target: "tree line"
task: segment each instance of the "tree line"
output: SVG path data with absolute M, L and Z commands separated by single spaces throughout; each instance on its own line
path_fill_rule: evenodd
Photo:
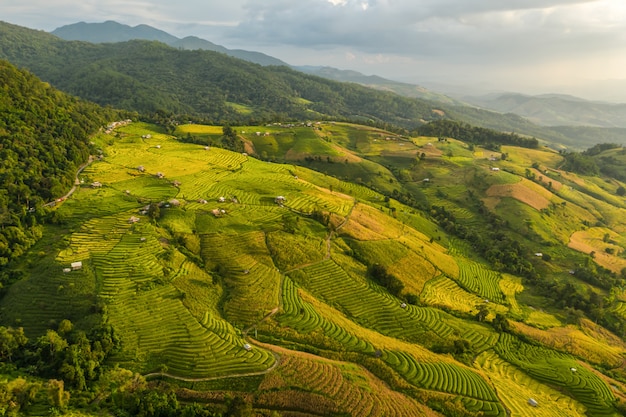
M 20 255 L 41 237 L 41 227 L 45 214 L 42 204 L 62 195 L 72 186 L 77 168 L 88 159 L 90 152 L 89 136 L 110 120 L 119 116 L 119 112 L 103 109 L 96 105 L 71 97 L 52 88 L 24 70 L 20 70 L 5 61 L 0 61 L 0 142 L 0 267 Z
M 509 145 L 535 149 L 539 147 L 539 141 L 535 138 L 531 138 L 512 133 L 503 132 L 471 125 L 467 123 L 445 119 L 427 123 L 419 127 L 416 131 L 417 135 L 425 136 L 454 138 L 468 143 L 486 146 L 501 145 Z

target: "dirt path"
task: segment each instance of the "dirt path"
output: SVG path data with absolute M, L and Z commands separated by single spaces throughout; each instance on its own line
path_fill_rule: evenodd
M 81 165 L 78 169 L 75 175 L 75 179 L 73 187 L 63 196 L 51 202 L 44 204 L 44 207 L 50 207 L 55 205 L 59 201 L 63 201 L 70 197 L 77 189 L 80 185 L 79 175 L 83 170 L 93 162 L 95 156 L 90 155 L 87 162 Z
M 281 356 L 273 350 L 269 349 L 270 350 L 275 359 L 274 364 L 265 370 L 253 372 L 231 374 L 213 377 L 197 378 L 190 378 L 173 375 L 166 372 L 156 372 L 142 375 L 147 379 L 150 378 L 163 377 L 186 382 L 203 382 L 215 380 L 262 375 L 266 374 L 274 370 L 280 363 Z M 256 345 L 258 342 L 252 340 L 251 342 Z

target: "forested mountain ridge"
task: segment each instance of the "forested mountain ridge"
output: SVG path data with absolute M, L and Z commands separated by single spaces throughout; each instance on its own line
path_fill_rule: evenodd
M 113 44 L 93 44 L 77 41 L 64 41 L 50 34 L 0 22 L 0 57 L 26 68 L 59 89 L 101 104 L 155 115 L 155 121 L 174 116 L 182 119 L 213 123 L 225 121 L 235 124 L 256 124 L 279 120 L 334 119 L 399 128 L 414 129 L 426 121 L 449 118 L 488 128 L 534 136 L 541 140 L 582 149 L 597 143 L 617 140 L 620 132 L 602 131 L 602 141 L 591 131 L 560 131 L 535 125 L 519 116 L 465 106 L 437 103 L 417 98 L 409 98 L 351 83 L 338 82 L 299 72 L 284 66 L 264 67 L 216 52 L 197 50 L 179 50 L 158 42 L 132 41 Z
M 60 27 L 50 33 L 66 40 L 75 40 L 96 43 L 124 42 L 131 40 L 139 40 L 158 41 L 179 49 L 193 50 L 198 49 L 220 52 L 230 56 L 262 65 L 289 65 L 281 60 L 259 52 L 236 49 L 230 49 L 213 43 L 207 40 L 192 36 L 180 38 L 145 24 L 133 27 L 113 21 L 108 21 L 100 23 L 91 23 L 81 22 Z
M 23 253 L 41 234 L 39 224 L 43 217 L 42 204 L 66 192 L 72 184 L 76 168 L 87 160 L 89 153 L 89 136 L 115 117 L 119 116 L 116 112 L 102 109 L 98 106 L 69 96 L 42 82 L 30 73 L 16 68 L 6 61 L 0 61 L 0 134 L 0 267 Z
M 190 51 L 178 50 L 157 42 L 133 41 L 114 44 L 92 44 L 75 41 L 63 41 L 51 35 L 7 24 L 0 24 L 1 56 L 17 65 L 23 66 L 60 89 L 101 104 L 146 113 L 162 112 L 199 117 L 211 121 L 228 120 L 234 123 L 238 121 L 263 121 L 279 119 L 334 118 L 389 123 L 403 127 L 415 127 L 423 120 L 438 116 L 431 111 L 436 107 L 425 101 L 409 99 L 389 93 L 377 92 L 361 86 L 336 82 L 300 73 L 285 67 L 265 67 L 209 51 Z

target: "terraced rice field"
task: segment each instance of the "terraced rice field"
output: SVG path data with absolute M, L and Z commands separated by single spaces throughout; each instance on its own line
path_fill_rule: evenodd
M 586 415 L 584 406 L 570 397 L 555 389 L 532 378 L 518 368 L 503 360 L 490 350 L 479 355 L 476 361 L 482 371 L 486 373 L 497 390 L 498 394 L 504 405 L 514 416 L 527 417 L 534 417 L 538 415 L 549 417 L 559 417 L 564 416 L 581 417 Z M 533 407 L 528 402 L 530 398 L 537 401 L 539 407 Z
M 588 363 L 620 365 L 625 347 L 590 324 L 575 330 L 564 327 L 555 317 L 529 311 L 518 304 L 515 296 L 523 290 L 520 279 L 489 270 L 474 257 L 469 243 L 448 237 L 428 218 L 367 188 L 300 167 L 262 162 L 243 154 L 179 142 L 159 131 L 144 139 L 145 125 L 121 128 L 122 138 L 83 173 L 86 183 L 99 180 L 104 186 L 93 190 L 86 185 L 58 210 L 68 213 L 67 234 L 58 254 L 42 254 L 42 268 L 51 271 L 26 278 L 11 287 L 11 303 L 3 302 L 0 314 L 9 320 L 27 324 L 31 332 L 43 332 L 65 317 L 77 323 L 88 316 L 98 302 L 105 302 L 108 318 L 123 341 L 123 349 L 114 359 L 130 369 L 145 373 L 164 369 L 174 376 L 199 379 L 271 371 L 263 377 L 254 404 L 284 406 L 288 413 L 388 416 L 435 415 L 430 410 L 386 385 L 359 366 L 272 347 L 283 356 L 279 365 L 273 353 L 260 345 L 244 346 L 243 328 L 282 329 L 286 344 L 309 343 L 315 348 L 341 347 L 337 354 L 382 361 L 426 398 L 445 398 L 484 416 L 495 416 L 516 415 L 612 416 L 614 396 L 606 382 L 575 358 L 584 356 Z M 391 189 L 389 171 L 372 172 L 378 165 L 348 153 L 343 154 L 310 131 L 284 133 L 273 126 L 262 145 L 295 157 L 323 146 L 330 155 L 350 158 L 349 162 L 331 164 L 335 170 L 360 170 Z M 406 284 L 402 295 L 417 294 L 426 306 L 408 305 L 368 279 L 364 265 L 379 262 Z M 543 331 L 515 321 L 513 333 L 543 342 L 543 346 L 527 343 L 510 333 L 497 333 L 491 324 L 463 319 L 485 304 L 492 314 L 509 312 L 511 317 L 551 329 Z M 465 173 L 470 152 L 456 144 L 440 146 L 456 156 L 441 158 L 433 145 L 428 158 L 438 157 L 433 176 Z M 385 145 L 372 141 L 381 134 L 345 126 L 337 127 L 337 140 L 380 155 Z M 454 340 L 466 340 L 476 356 L 474 368 L 461 364 L 453 354 L 437 355 L 425 347 Z M 522 184 L 514 174 L 489 172 L 489 183 L 502 187 L 524 187 L 543 198 L 553 198 L 534 185 Z M 165 201 L 177 198 L 182 206 L 161 209 L 161 218 L 153 221 L 138 212 L 148 202 Z M 620 211 L 609 211 L 601 201 L 587 204 L 609 222 L 619 222 Z M 460 199 L 466 190 L 455 179 L 439 190 Z M 309 216 L 314 210 L 329 213 L 338 233 Z M 460 220 L 474 222 L 471 212 L 452 203 L 444 203 Z M 221 129 L 186 127 L 187 131 L 220 136 Z M 285 224 L 296 217 L 300 234 L 289 234 Z M 82 260 L 84 269 L 64 274 L 61 269 Z M 570 203 L 562 212 L 575 218 L 582 209 Z M 626 318 L 626 303 L 620 303 L 613 312 Z M 283 206 L 275 203 L 278 194 L 287 197 Z M 561 189 L 577 202 L 579 193 Z M 540 402 L 536 409 L 528 405 L 529 397 Z M 392 156 L 402 156 L 399 142 Z M 436 195 L 436 187 L 429 187 L 425 194 Z M 461 313 L 453 316 L 436 307 Z M 293 134 L 305 138 L 296 145 Z M 156 172 L 165 172 L 165 178 L 156 178 Z
M 407 340 L 419 341 L 419 335 L 423 332 L 430 331 L 443 337 L 451 334 L 453 330 L 442 320 L 437 310 L 426 307 L 418 307 L 409 305 L 403 308 L 401 302 L 382 290 L 371 286 L 363 280 L 359 280 L 351 276 L 331 259 L 303 269 L 296 274 L 291 274 L 293 279 L 300 285 L 321 298 L 331 305 L 336 306 L 356 322 L 364 326 L 378 331 L 383 334 Z
M 278 305 L 278 298 L 280 282 L 280 275 L 273 262 L 265 243 L 265 237 L 262 231 L 242 234 L 224 234 L 216 233 L 201 235 L 201 254 L 206 263 L 210 265 L 220 265 L 225 272 L 223 277 L 225 285 L 229 288 L 229 296 L 224 305 L 224 313 L 229 320 L 242 326 L 254 324 Z
M 543 383 L 564 389 L 576 400 L 586 407 L 588 415 L 605 416 L 614 416 L 612 404 L 615 398 L 611 390 L 606 383 L 571 357 L 542 347 L 531 345 L 520 341 L 506 333 L 502 333 L 494 351 L 503 359 L 519 368 L 535 379 Z
M 283 404 L 286 409 L 298 410 L 304 413 L 323 413 L 327 415 L 334 413 L 349 413 L 355 416 L 403 416 L 435 416 L 414 400 L 392 390 L 364 369 L 351 364 L 315 358 L 311 355 L 284 352 L 283 360 L 275 375 L 269 376 L 260 384 L 259 401 L 263 404 Z
M 505 297 L 500 287 L 501 276 L 497 272 L 488 269 L 476 262 L 465 259 L 457 259 L 460 271 L 458 279 L 459 284 L 464 288 L 492 302 L 504 303 Z
M 484 299 L 463 289 L 454 281 L 444 276 L 440 276 L 427 282 L 420 297 L 427 305 L 443 307 L 465 313 L 476 313 L 478 305 L 485 304 Z M 504 313 L 507 311 L 506 307 L 493 303 L 486 304 L 495 312 Z
M 426 389 L 448 393 L 464 397 L 464 402 L 467 408 L 474 411 L 481 411 L 487 416 L 503 416 L 507 414 L 501 405 L 493 388 L 481 377 L 476 373 L 468 369 L 449 363 L 429 363 L 419 362 L 409 355 L 400 351 L 385 351 L 383 358 L 390 366 L 412 384 Z
M 345 346 L 348 350 L 360 352 L 373 352 L 374 350 L 371 344 L 366 342 L 334 323 L 322 317 L 310 303 L 304 302 L 298 292 L 298 288 L 289 277 L 285 277 L 283 283 L 282 295 L 283 299 L 282 305 L 283 309 L 277 320 L 282 326 L 286 326 L 303 333 L 309 333 L 320 329 L 326 336 L 335 340 Z

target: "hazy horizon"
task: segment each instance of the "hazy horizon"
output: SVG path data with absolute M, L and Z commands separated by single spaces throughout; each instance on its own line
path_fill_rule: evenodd
M 495 0 L 395 0 L 302 0 L 298 2 L 249 0 L 232 0 L 226 3 L 183 0 L 174 4 L 165 0 L 99 1 L 51 0 L 4 0 L 2 19 L 10 23 L 50 32 L 59 27 L 82 21 L 93 23 L 109 20 L 132 26 L 146 24 L 179 37 L 196 36 L 232 49 L 244 49 L 262 52 L 294 65 L 315 65 L 354 70 L 367 74 L 427 86 L 437 85 L 459 86 L 476 93 L 495 91 L 513 91 L 529 94 L 555 93 L 575 95 L 586 99 L 626 102 L 626 79 L 622 76 L 626 60 L 626 5 L 616 0 L 517 0 L 506 2 Z

